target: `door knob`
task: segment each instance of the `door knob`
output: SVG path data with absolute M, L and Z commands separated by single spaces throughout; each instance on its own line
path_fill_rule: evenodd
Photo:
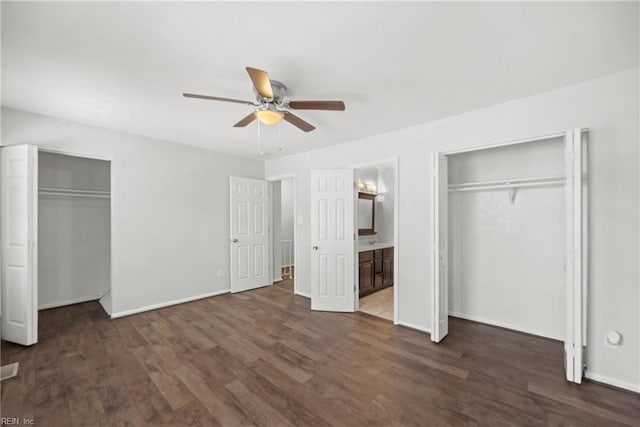
M 318 250 L 318 246 L 313 246 L 312 249 L 316 251 Z
M 237 243 L 238 241 L 239 240 L 235 238 L 231 241 L 234 243 Z

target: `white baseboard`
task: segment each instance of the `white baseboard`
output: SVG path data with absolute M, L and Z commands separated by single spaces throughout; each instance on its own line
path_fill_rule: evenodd
M 403 326 L 413 329 L 414 329 L 431 334 L 431 329 L 426 327 L 422 326 L 412 323 L 399 320 L 398 320 L 397 324 Z
M 295 295 L 298 295 L 306 298 L 311 299 L 311 296 L 308 294 L 298 291 L 294 292 Z
M 636 393 L 640 393 L 640 384 L 635 384 L 629 383 L 622 381 L 606 376 L 586 371 L 585 373 L 585 377 L 594 381 L 606 384 L 619 388 L 631 391 Z
M 464 314 L 462 313 L 449 311 L 449 316 L 463 319 L 499 327 L 542 337 L 560 341 L 564 341 L 564 337 L 553 336 L 548 334 L 543 333 L 539 331 L 523 328 L 519 326 L 507 323 L 495 321 L 488 319 L 476 316 Z
M 97 296 L 93 297 L 87 297 L 75 299 L 52 303 L 39 305 L 37 310 L 42 310 L 70 305 L 86 302 L 99 300 Z
M 112 312 L 112 303 L 111 290 L 110 290 L 100 298 L 99 301 L 100 304 L 107 315 L 111 316 Z
M 110 314 L 112 319 L 126 316 L 171 306 L 202 299 L 229 293 L 231 289 L 222 290 L 181 299 L 165 302 L 124 311 Z
M 16 362 L 3 366 L 0 367 L 0 381 L 2 381 L 17 376 L 19 367 L 19 362 Z

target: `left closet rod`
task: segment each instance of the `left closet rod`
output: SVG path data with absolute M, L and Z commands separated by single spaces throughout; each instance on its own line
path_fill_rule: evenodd
M 98 198 L 110 198 L 110 191 L 94 190 L 85 190 L 73 189 L 55 188 L 41 187 L 38 191 L 39 195 L 58 196 L 83 197 Z

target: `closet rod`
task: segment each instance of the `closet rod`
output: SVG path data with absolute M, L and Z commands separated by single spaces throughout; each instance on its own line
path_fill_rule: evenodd
M 470 191 L 482 189 L 495 189 L 537 186 L 554 185 L 564 185 L 565 181 L 565 176 L 549 176 L 551 177 L 529 178 L 524 178 L 508 180 L 478 182 L 472 183 L 450 184 L 448 187 L 449 191 Z
M 92 194 L 67 193 L 61 192 L 57 192 L 39 191 L 39 195 L 55 196 L 68 197 L 94 198 L 110 199 L 110 195 Z
M 94 190 L 85 190 L 69 189 L 53 188 L 41 187 L 37 193 L 44 195 L 59 196 L 86 197 L 101 198 L 110 198 L 110 191 Z
M 68 193 L 89 194 L 94 194 L 109 195 L 111 191 L 105 190 L 97 190 L 75 189 L 59 188 L 45 187 L 39 187 L 39 191 L 62 192 Z

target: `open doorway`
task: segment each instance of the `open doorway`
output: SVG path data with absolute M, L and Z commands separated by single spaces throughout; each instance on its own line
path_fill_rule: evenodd
M 110 234 L 110 161 L 56 153 L 39 150 L 38 156 L 38 306 L 40 310 L 94 300 L 99 300 L 106 312 L 111 314 Z
M 296 294 L 295 278 L 295 179 L 293 175 L 270 180 L 271 228 L 271 261 L 272 283 L 280 288 Z
M 358 265 L 357 298 L 357 310 L 378 317 L 397 323 L 397 256 L 396 252 L 397 238 L 397 170 L 395 161 L 384 161 L 361 166 L 355 169 L 356 186 L 358 191 L 356 204 L 357 234 L 357 260 Z

